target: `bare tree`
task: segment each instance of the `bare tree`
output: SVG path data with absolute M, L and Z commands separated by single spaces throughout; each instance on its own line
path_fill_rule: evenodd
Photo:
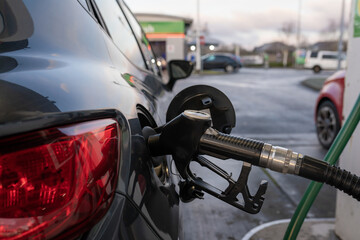
M 201 30 L 202 33 L 206 36 L 210 34 L 210 30 L 209 29 L 208 24 L 209 23 L 205 22 Z
M 333 40 L 331 41 L 337 40 L 337 33 L 339 28 L 339 24 L 333 19 L 328 19 L 326 27 L 321 30 L 321 35 L 327 40 Z
M 281 28 L 280 29 L 281 33 L 285 36 L 285 41 L 284 41 L 287 45 L 292 35 L 294 34 L 295 30 L 295 26 L 294 22 L 284 22 Z
M 284 40 L 285 45 L 286 45 L 283 50 L 283 66 L 285 67 L 287 66 L 288 58 L 288 47 L 290 39 L 294 33 L 295 31 L 295 23 L 291 21 L 287 22 L 284 22 L 281 28 L 280 27 L 280 32 L 284 35 L 285 39 Z
M 306 49 L 309 45 L 308 39 L 304 36 L 301 36 L 300 39 L 299 47 L 301 48 L 305 48 Z

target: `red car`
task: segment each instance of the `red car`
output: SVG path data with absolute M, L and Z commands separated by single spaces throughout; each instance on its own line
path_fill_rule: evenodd
M 345 75 L 345 71 L 342 70 L 335 73 L 327 79 L 324 83 L 319 95 L 317 99 L 315 111 L 315 119 L 317 134 L 320 143 L 323 147 L 328 149 L 331 145 L 335 138 L 341 127 L 343 105 L 344 83 Z

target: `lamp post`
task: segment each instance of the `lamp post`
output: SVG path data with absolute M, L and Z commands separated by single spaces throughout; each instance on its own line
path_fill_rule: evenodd
M 198 73 L 201 71 L 201 52 L 200 35 L 200 13 L 199 15 L 200 9 L 200 0 L 197 0 L 197 19 L 196 36 L 196 64 L 195 68 Z
M 301 14 L 302 0 L 299 0 L 298 12 L 297 27 L 296 44 L 295 61 L 295 66 L 298 67 L 298 62 L 297 60 L 298 56 L 297 54 L 299 53 L 301 42 Z

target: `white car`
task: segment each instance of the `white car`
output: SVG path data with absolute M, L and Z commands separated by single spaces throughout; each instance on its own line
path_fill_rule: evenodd
M 338 65 L 338 52 L 334 51 L 307 51 L 305 61 L 304 67 L 308 69 L 312 69 L 315 73 L 318 73 L 322 70 L 336 70 Z M 345 53 L 342 53 L 341 56 L 342 61 L 341 62 L 341 67 L 343 70 L 346 66 L 346 57 Z

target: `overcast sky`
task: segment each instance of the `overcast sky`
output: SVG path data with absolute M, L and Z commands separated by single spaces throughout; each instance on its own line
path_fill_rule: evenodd
M 218 39 L 225 43 L 237 43 L 249 49 L 267 42 L 284 39 L 284 35 L 279 30 L 285 22 L 297 22 L 299 4 L 299 0 L 200 0 L 200 22 L 203 26 L 206 22 L 211 37 Z M 340 19 L 341 6 L 342 0 L 301 0 L 302 4 L 301 13 L 301 25 L 302 35 L 310 44 L 324 39 L 324 34 L 320 34 L 322 30 L 327 28 L 330 18 L 339 23 Z M 134 13 L 151 13 L 166 14 L 186 17 L 191 18 L 196 22 L 196 0 L 126 0 L 127 3 Z M 351 0 L 345 0 L 345 21 L 349 23 Z M 295 44 L 295 33 L 289 42 Z

